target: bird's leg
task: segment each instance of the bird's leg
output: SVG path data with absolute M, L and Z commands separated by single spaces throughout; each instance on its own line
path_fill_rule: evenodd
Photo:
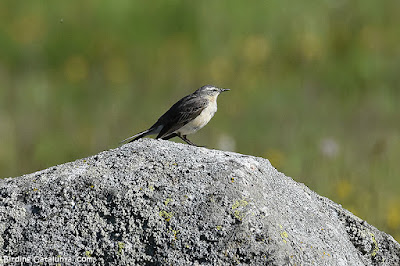
M 181 134 L 177 133 L 176 135 L 188 144 L 190 145 L 197 146 L 195 144 L 190 141 L 186 138 L 186 135 L 182 136 Z
M 182 139 L 187 143 L 194 146 L 199 146 L 195 144 L 188 139 L 187 139 L 186 135 L 181 136 L 184 137 Z
M 164 140 L 168 140 L 172 138 L 178 136 L 176 135 L 178 134 L 175 133 L 171 134 L 167 136 L 162 138 Z
M 179 137 L 188 144 L 193 146 L 202 147 L 195 144 L 188 139 L 187 138 L 186 136 L 188 135 L 182 135 L 182 136 L 179 134 L 176 135 Z
M 188 144 L 194 146 L 200 147 L 204 147 L 205 146 L 200 146 L 195 144 L 188 139 L 187 139 L 186 135 L 182 135 L 178 133 L 173 133 L 167 136 L 162 138 L 164 140 L 168 140 L 174 137 L 176 137 L 176 136 L 180 138 Z

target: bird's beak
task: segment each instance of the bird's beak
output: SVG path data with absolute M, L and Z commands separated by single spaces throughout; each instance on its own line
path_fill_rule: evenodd
M 220 88 L 220 92 L 229 91 L 231 89 L 228 89 Z

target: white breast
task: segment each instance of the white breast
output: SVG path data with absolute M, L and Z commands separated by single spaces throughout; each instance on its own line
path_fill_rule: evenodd
M 182 134 L 180 135 L 185 135 L 192 134 L 196 132 L 200 129 L 204 127 L 211 119 L 214 115 L 217 110 L 217 109 L 216 96 L 209 104 L 200 114 L 200 115 L 175 132 Z

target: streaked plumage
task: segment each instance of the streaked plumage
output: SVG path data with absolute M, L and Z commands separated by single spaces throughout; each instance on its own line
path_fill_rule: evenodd
M 222 89 L 209 85 L 201 87 L 193 93 L 184 97 L 177 102 L 165 113 L 159 118 L 155 124 L 148 129 L 122 141 L 123 142 L 131 142 L 148 135 L 158 134 L 156 138 L 167 139 L 177 136 L 189 144 L 195 145 L 187 139 L 186 135 L 195 133 L 196 132 L 207 124 L 213 116 L 217 110 L 217 98 L 220 93 L 224 91 L 228 91 L 228 89 Z

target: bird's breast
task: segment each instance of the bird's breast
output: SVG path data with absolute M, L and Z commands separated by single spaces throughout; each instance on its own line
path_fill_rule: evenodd
M 217 105 L 215 100 L 214 102 L 210 102 L 206 108 L 200 113 L 201 114 L 188 123 L 178 130 L 177 130 L 180 134 L 185 135 L 192 134 L 194 133 L 206 125 L 211 119 L 214 115 L 217 110 Z

